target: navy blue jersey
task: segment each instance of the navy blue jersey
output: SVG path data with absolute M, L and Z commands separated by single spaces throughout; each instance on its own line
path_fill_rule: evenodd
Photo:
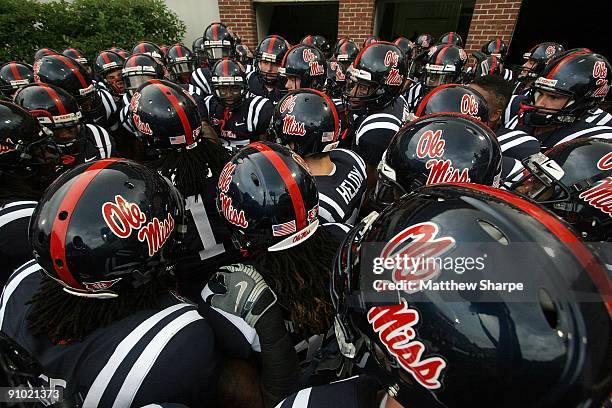
M 584 120 L 594 126 L 612 126 L 612 115 L 609 113 L 599 108 L 597 108 L 590 111 L 588 115 Z
M 502 155 L 508 157 L 521 160 L 534 154 L 539 153 L 541 149 L 541 145 L 538 139 L 528 134 L 521 130 L 516 130 L 500 127 L 495 132 L 502 151 Z
M 535 135 L 536 139 L 540 142 L 542 153 L 553 147 L 559 144 L 581 138 L 591 138 L 612 139 L 612 126 L 598 125 L 582 119 L 565 126 L 560 126 L 548 131 Z M 518 124 L 517 117 L 510 122 L 508 127 L 514 130 L 521 131 L 528 134 L 534 134 L 535 128 Z
M 422 97 L 423 88 L 422 83 L 418 82 L 414 82 L 411 86 L 406 92 L 404 96 L 408 105 L 409 111 L 413 113 L 415 112 Z
M 356 131 L 353 140 L 353 150 L 357 152 L 364 160 L 368 164 L 376 166 L 380 161 L 392 138 L 408 118 L 407 104 L 404 98 L 400 96 L 391 104 L 379 112 L 373 113 L 360 117 L 356 122 Z
M 54 344 L 45 336 L 33 336 L 29 331 L 26 318 L 31 308 L 27 303 L 37 291 L 42 281 L 41 267 L 31 260 L 18 269 L 11 277 L 6 285 L 1 299 L 0 316 L 0 328 L 40 361 L 50 383 L 70 387 L 64 392 L 79 393 L 84 400 L 83 408 L 108 407 L 137 407 L 161 401 L 169 401 L 195 407 L 206 406 L 210 403 L 218 374 L 219 358 L 216 351 L 212 332 L 208 324 L 193 305 L 184 303 L 169 293 L 163 296 L 162 305 L 158 310 L 142 310 L 134 313 L 105 327 L 90 332 L 82 341 Z
M 375 379 L 365 376 L 356 376 L 328 384 L 303 389 L 291 395 L 275 407 L 278 408 L 374 408 L 385 407 L 380 402 L 382 398 L 377 395 L 381 388 Z
M 28 260 L 32 258 L 32 254 L 28 240 L 28 227 L 30 218 L 37 204 L 37 201 L 22 201 L 16 200 L 0 206 L 0 257 L 3 261 L 0 267 L 0 285 L 3 285 L 16 268 L 20 266 Z
M 279 102 L 282 97 L 287 93 L 286 89 L 280 89 L 276 88 L 268 89 L 263 81 L 261 77 L 256 71 L 251 71 L 247 76 L 247 81 L 249 92 L 251 96 L 259 96 L 264 97 L 270 100 L 274 105 Z
M 267 99 L 260 96 L 248 97 L 237 107 L 232 109 L 226 108 L 216 96 L 210 95 L 205 98 L 205 107 L 206 113 L 202 119 L 207 120 L 217 133 L 224 146 L 230 150 L 238 148 L 260 139 L 267 131 L 271 120 L 274 108 L 271 102 Z
M 336 222 L 354 224 L 365 195 L 366 187 L 366 168 L 364 160 L 353 151 L 344 149 L 335 149 L 330 151 L 330 158 L 335 166 L 332 174 L 324 176 L 315 176 L 319 194 L 319 217 L 322 222 L 332 223 Z
M 191 76 L 191 84 L 200 89 L 204 96 L 212 94 L 212 75 L 210 69 L 206 67 L 202 68 L 199 68 L 194 71 Z
M 106 129 L 107 130 L 116 130 L 118 125 L 118 108 L 114 99 L 108 90 L 101 88 L 95 89 L 96 95 L 91 110 L 83 112 L 83 118 L 86 123 L 96 125 Z
M 87 124 L 82 129 L 82 131 L 85 141 L 82 152 L 83 154 L 83 162 L 87 162 L 99 159 L 114 157 L 116 157 L 114 138 L 109 134 L 107 130 L 99 126 Z

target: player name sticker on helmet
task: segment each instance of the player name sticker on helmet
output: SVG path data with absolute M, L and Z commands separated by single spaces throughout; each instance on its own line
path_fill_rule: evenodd
M 367 318 L 374 331 L 390 353 L 395 356 L 400 366 L 410 374 L 419 384 L 428 389 L 435 390 L 442 386 L 441 379 L 443 371 L 447 366 L 446 360 L 438 356 L 424 357 L 426 348 L 423 342 L 417 340 L 417 334 L 415 327 L 419 322 L 420 316 L 417 310 L 409 307 L 404 299 L 402 299 L 399 305 L 373 307 L 368 311 Z
M 598 209 L 612 217 L 612 175 L 602 180 L 591 188 L 581 193 L 579 197 L 592 206 Z

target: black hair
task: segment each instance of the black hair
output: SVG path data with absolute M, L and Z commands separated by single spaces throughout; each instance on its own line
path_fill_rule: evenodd
M 27 304 L 33 305 L 27 316 L 28 324 L 32 334 L 48 337 L 53 343 L 64 342 L 76 342 L 81 341 L 90 333 L 96 329 L 107 326 L 140 310 L 161 309 L 161 300 L 173 283 L 168 275 L 159 275 L 138 288 L 124 287 L 118 297 L 110 299 L 101 299 L 75 296 L 66 292 L 60 284 L 49 277 L 43 274 L 42 282 L 38 290 Z
M 206 138 L 201 138 L 195 147 L 164 151 L 159 158 L 153 160 L 148 163 L 149 167 L 155 168 L 163 175 L 172 180 L 174 184 L 184 197 L 201 194 L 207 190 L 207 179 L 209 175 L 216 179 L 220 174 L 223 167 L 231 158 L 228 150 L 219 144 Z
M 302 336 L 309 337 L 315 334 L 325 333 L 331 326 L 333 314 L 333 306 L 329 297 L 329 284 L 333 260 L 339 244 L 320 226 L 311 237 L 299 245 L 283 251 L 273 252 L 268 252 L 254 256 L 252 261 L 256 268 L 277 295 L 279 304 L 288 312 L 289 318 L 293 323 L 296 332 Z
M 491 93 L 494 97 L 495 106 L 489 107 L 489 111 L 493 111 L 497 109 L 503 110 L 508 104 L 513 92 L 513 84 L 510 82 L 497 75 L 483 75 L 485 76 L 480 76 L 474 79 L 471 83 L 480 87 Z

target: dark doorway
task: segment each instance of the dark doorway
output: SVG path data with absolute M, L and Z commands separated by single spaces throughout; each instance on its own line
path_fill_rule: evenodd
M 595 8 L 588 6 L 592 3 L 586 2 L 581 5 L 572 5 L 557 1 L 543 0 L 523 0 L 509 52 L 509 62 L 514 63 L 522 62 L 522 54 L 538 43 L 548 41 L 558 42 L 568 49 L 580 47 L 586 47 L 609 58 L 612 57 L 612 47 L 609 36 L 610 13 L 601 8 Z
M 338 25 L 338 2 L 334 2 L 294 3 L 258 3 L 256 7 L 256 13 L 266 14 L 269 19 L 269 24 L 267 30 L 258 30 L 260 37 L 271 34 L 279 34 L 292 44 L 299 43 L 302 38 L 309 34 L 316 34 L 323 35 L 332 46 L 336 40 Z M 262 20 L 258 19 L 258 24 Z
M 455 31 L 466 41 L 474 8 L 475 0 L 459 1 L 461 0 L 439 1 L 409 0 L 400 0 L 396 1 L 383 1 L 378 4 L 378 15 L 380 19 L 378 34 L 381 39 L 391 41 L 400 36 L 404 36 L 414 41 L 419 34 L 429 33 L 437 40 L 443 34 L 450 31 Z

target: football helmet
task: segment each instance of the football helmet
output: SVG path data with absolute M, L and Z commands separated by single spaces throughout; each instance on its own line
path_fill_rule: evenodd
M 184 83 L 186 84 L 190 82 L 192 72 L 196 69 L 196 58 L 192 52 L 185 46 L 181 44 L 175 44 L 167 50 L 166 56 L 167 66 L 172 80 L 178 83 Z
M 163 52 L 158 45 L 151 42 L 145 41 L 141 41 L 134 46 L 131 52 L 133 54 L 144 54 L 152 56 L 160 62 L 162 62 L 164 58 Z
M 221 23 L 215 22 L 209 25 L 205 30 L 203 36 L 202 50 L 205 58 L 207 59 L 209 66 L 211 66 L 217 61 L 226 57 L 233 58 L 235 54 L 235 38 L 225 25 Z
M 289 48 L 287 41 L 283 37 L 276 35 L 270 35 L 262 40 L 257 47 L 255 55 L 255 71 L 267 85 L 272 86 L 279 85 L 279 80 L 280 76 L 277 70 L 271 69 L 267 69 L 267 67 L 262 67 L 262 65 L 269 65 L 279 67 L 283 59 Z
M 481 50 L 484 54 L 496 57 L 503 62 L 505 60 L 508 50 L 506 43 L 499 37 L 489 41 L 482 46 Z
M 0 65 L 0 91 L 5 97 L 12 98 L 15 92 L 19 89 L 34 82 L 33 68 L 28 64 L 15 61 L 10 61 Z
M 501 149 L 495 135 L 487 126 L 470 116 L 453 113 L 441 113 L 425 116 L 404 126 L 392 139 L 377 169 L 378 179 L 374 192 L 374 202 L 381 207 L 391 204 L 399 197 L 422 186 L 449 182 L 474 183 L 499 187 L 502 162 Z
M 121 95 L 125 92 L 125 88 L 121 73 L 125 63 L 125 59 L 120 55 L 112 51 L 106 50 L 100 52 L 96 58 L 94 67 L 97 75 L 114 95 Z M 113 72 L 118 75 L 113 75 L 113 78 L 108 78 L 108 75 Z
M 529 95 L 526 101 L 521 103 L 518 116 L 520 121 L 528 126 L 543 127 L 555 124 L 567 125 L 584 117 L 591 109 L 595 108 L 603 101 L 609 90 L 612 73 L 612 68 L 606 58 L 585 49 L 574 49 L 560 54 L 552 59 L 532 85 L 533 90 Z M 550 93 L 559 96 L 568 98 L 565 106 L 559 109 L 552 109 L 540 107 L 536 105 L 538 98 L 542 92 Z
M 451 83 L 457 83 L 462 75 L 464 66 L 467 61 L 467 54 L 461 47 L 453 45 L 438 45 L 429 49 L 427 61 L 423 69 L 423 88 L 426 92 L 440 85 Z
M 248 92 L 248 86 L 246 81 L 246 77 L 241 65 L 237 62 L 228 58 L 216 62 L 211 71 L 212 83 L 212 88 L 215 95 L 226 108 L 235 108 L 241 105 L 244 101 Z
M 334 51 L 334 56 L 337 62 L 341 64 L 346 68 L 351 65 L 359 53 L 359 48 L 355 42 L 349 39 L 340 39 L 337 44 Z
M 287 148 L 276 144 L 264 142 L 255 142 L 244 147 L 225 165 L 219 178 L 217 189 L 217 209 L 231 230 L 234 243 L 241 250 L 250 252 L 281 251 L 298 245 L 312 236 L 318 227 L 318 193 L 315 180 L 308 170 L 305 163 L 298 155 Z
M 124 84 L 126 90 L 132 92 L 149 80 L 154 79 L 164 79 L 165 70 L 163 65 L 153 57 L 147 54 L 132 54 L 125 62 L 122 71 L 122 77 Z
M 306 35 L 300 42 L 301 44 L 310 45 L 315 47 L 319 49 L 324 55 L 325 59 L 329 59 L 331 56 L 331 46 L 325 37 L 321 35 Z
M 607 302 L 610 295 L 609 279 L 601 262 L 557 217 L 535 204 L 503 190 L 475 184 L 446 184 L 421 188 L 378 214 L 374 213 L 351 231 L 341 245 L 334 263 L 330 290 L 336 313 L 334 325 L 340 352 L 353 364 L 369 359 L 365 369 L 375 376 L 388 394 L 404 407 L 458 408 L 463 407 L 568 407 L 601 406 L 609 394 L 612 378 L 609 368 L 612 330 Z M 521 282 L 521 291 L 488 289 L 491 283 Z M 450 283 L 465 283 L 464 290 L 436 290 L 435 286 Z M 472 267 L 453 261 L 471 259 Z
M 269 133 L 280 143 L 290 148 L 302 157 L 328 151 L 337 146 L 340 129 L 340 123 L 337 110 L 332 100 L 324 93 L 310 89 L 302 89 L 290 92 L 281 99 L 275 108 L 270 127 Z
M 449 32 L 445 34 L 444 34 L 439 38 L 438 43 L 438 44 L 443 45 L 455 45 L 459 47 L 463 47 L 463 40 L 459 34 L 455 32 Z
M 482 95 L 475 90 L 464 85 L 454 84 L 446 84 L 435 88 L 422 98 L 415 112 L 415 116 L 419 117 L 436 113 L 458 113 L 471 116 L 485 123 L 489 122 L 489 113 L 486 101 Z
M 310 88 L 322 90 L 325 84 L 327 77 L 326 72 L 327 66 L 325 57 L 322 51 L 315 46 L 300 44 L 290 48 L 285 55 L 278 70 L 279 74 L 287 79 L 286 85 L 289 89 Z M 296 80 L 300 81 L 299 85 Z
M 528 171 L 527 175 L 512 186 L 513 191 L 520 193 L 538 202 L 572 225 L 585 241 L 612 241 L 612 141 L 592 138 L 583 138 L 557 145 L 543 154 L 537 154 L 522 161 Z
M 46 274 L 63 286 L 65 291 L 76 296 L 105 299 L 117 297 L 167 273 L 172 268 L 185 226 L 183 198 L 169 180 L 141 164 L 125 159 L 106 159 L 82 164 L 63 174 L 48 188 L 32 215 L 29 230 L 29 239 L 36 260 Z

